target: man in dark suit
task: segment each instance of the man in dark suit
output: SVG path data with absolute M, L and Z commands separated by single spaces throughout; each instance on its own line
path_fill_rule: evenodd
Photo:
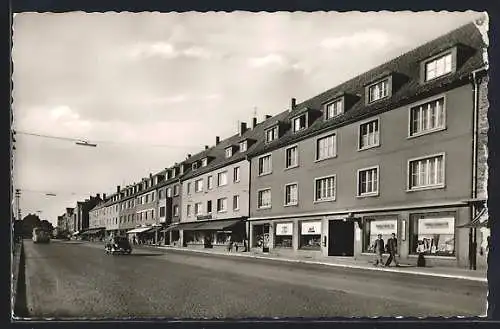
M 383 265 L 384 242 L 380 233 L 374 243 L 373 249 L 376 254 L 376 260 L 375 265 Z
M 396 266 L 400 266 L 396 257 L 397 249 L 397 241 L 395 233 L 392 233 L 392 237 L 388 239 L 387 244 L 387 250 L 389 254 L 389 257 L 385 265 L 387 268 L 391 264 L 394 259 Z

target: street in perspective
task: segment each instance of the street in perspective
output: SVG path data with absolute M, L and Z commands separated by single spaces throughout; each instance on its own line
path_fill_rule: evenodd
M 12 192 L 12 313 L 14 320 L 46 319 L 201 319 L 371 317 L 475 317 L 487 315 L 488 283 L 486 277 L 491 246 L 490 233 L 492 221 L 487 208 L 488 170 L 488 14 L 471 12 L 296 13 L 105 13 L 20 13 L 13 18 L 14 105 L 11 141 Z

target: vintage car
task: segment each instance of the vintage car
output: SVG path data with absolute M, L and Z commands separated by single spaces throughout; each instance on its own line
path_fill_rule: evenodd
M 131 244 L 130 244 L 129 240 L 125 237 L 115 236 L 117 237 L 113 237 L 111 241 L 107 242 L 105 246 L 105 253 L 114 255 L 115 254 L 131 254 L 132 250 Z

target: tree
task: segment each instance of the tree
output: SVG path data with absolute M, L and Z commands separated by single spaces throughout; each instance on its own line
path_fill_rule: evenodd
M 33 214 L 29 214 L 23 218 L 22 223 L 22 233 L 24 237 L 31 237 L 34 228 L 41 225 L 39 224 L 41 223 L 40 219 L 37 215 Z
M 54 230 L 52 223 L 46 220 L 41 220 L 39 226 L 44 230 L 50 233 Z

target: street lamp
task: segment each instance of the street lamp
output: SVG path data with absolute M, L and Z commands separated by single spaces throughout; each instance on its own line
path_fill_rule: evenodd
M 90 143 L 87 141 L 78 141 L 74 143 L 77 145 L 82 146 L 93 147 L 97 147 L 97 144 L 91 143 Z

